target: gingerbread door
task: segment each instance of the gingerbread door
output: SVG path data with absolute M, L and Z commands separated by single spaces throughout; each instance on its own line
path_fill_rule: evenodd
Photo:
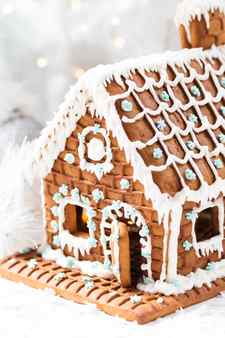
M 140 237 L 138 229 L 133 229 L 129 227 L 129 225 L 123 222 L 119 222 L 117 229 L 119 236 L 118 243 L 114 241 L 111 242 L 112 258 L 112 262 L 115 266 L 119 260 L 119 268 L 121 285 L 124 287 L 128 287 L 135 286 L 140 278 L 142 273 L 141 268 L 142 261 L 141 250 Z M 114 234 L 117 230 L 113 227 Z

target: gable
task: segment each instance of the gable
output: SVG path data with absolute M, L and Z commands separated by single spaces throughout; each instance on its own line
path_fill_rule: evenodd
M 224 116 L 221 107 L 225 106 L 224 98 L 225 92 L 223 78 L 225 69 L 223 48 L 216 48 L 209 51 L 196 50 L 173 52 L 141 58 L 136 60 L 128 60 L 114 65 L 104 66 L 99 66 L 87 72 L 70 92 L 65 102 L 61 107 L 55 118 L 43 133 L 37 144 L 36 158 L 43 176 L 47 174 L 59 152 L 63 150 L 66 138 L 74 130 L 77 120 L 85 113 L 87 108 L 96 116 L 105 118 L 107 129 L 111 131 L 126 155 L 127 161 L 131 162 L 134 170 L 134 180 L 137 179 L 144 185 L 146 198 L 151 199 L 156 209 L 169 208 L 175 203 L 183 204 L 185 200 L 200 202 L 217 197 L 223 190 L 225 173 L 224 168 L 224 153 L 223 136 L 225 124 Z

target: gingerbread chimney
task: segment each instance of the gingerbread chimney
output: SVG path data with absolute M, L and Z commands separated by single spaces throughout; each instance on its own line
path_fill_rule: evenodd
M 225 44 L 225 0 L 184 0 L 178 5 L 175 20 L 176 25 L 179 29 L 180 41 L 182 48 L 196 48 L 201 47 L 208 50 L 212 45 L 216 45 L 216 46 Z

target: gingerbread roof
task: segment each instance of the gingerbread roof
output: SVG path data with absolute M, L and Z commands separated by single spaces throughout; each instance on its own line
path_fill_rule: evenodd
M 185 200 L 203 202 L 215 198 L 221 193 L 225 194 L 225 146 L 225 80 L 224 76 L 225 68 L 225 48 L 215 48 L 206 52 L 200 49 L 166 53 L 122 62 L 113 65 L 99 66 L 87 72 L 75 86 L 70 91 L 54 119 L 44 130 L 37 143 L 36 161 L 42 177 L 47 175 L 59 153 L 64 150 L 66 139 L 76 127 L 76 122 L 88 109 L 94 114 L 105 119 L 107 127 L 117 139 L 120 146 L 125 152 L 127 160 L 131 162 L 134 170 L 134 179 L 138 179 L 144 186 L 146 197 L 152 200 L 153 204 L 158 211 L 164 208 L 171 208 L 174 202 L 182 204 Z

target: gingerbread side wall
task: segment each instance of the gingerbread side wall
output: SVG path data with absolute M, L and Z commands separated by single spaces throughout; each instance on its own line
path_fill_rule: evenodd
M 225 44 L 225 15 L 218 10 L 209 13 L 209 28 L 207 28 L 206 22 L 202 14 L 200 22 L 197 18 L 191 21 L 189 26 L 189 35 L 187 32 L 184 25 L 180 25 L 179 29 L 180 43 L 182 48 L 197 48 L 201 47 L 205 49 L 208 49 L 214 45 L 219 46 Z M 190 37 L 188 39 L 188 34 Z
M 62 184 L 66 184 L 71 190 L 77 187 L 84 196 L 89 197 L 91 204 L 96 211 L 95 221 L 97 226 L 96 239 L 98 240 L 100 236 L 100 232 L 99 227 L 102 215 L 101 211 L 106 205 L 111 205 L 113 201 L 118 200 L 128 203 L 139 211 L 143 216 L 150 229 L 152 246 L 152 270 L 154 279 L 159 279 L 161 271 L 163 258 L 163 237 L 164 233 L 163 226 L 158 224 L 156 213 L 153 211 L 151 203 L 145 199 L 143 186 L 137 181 L 133 182 L 133 171 L 131 165 L 127 163 L 124 152 L 119 148 L 116 140 L 110 135 L 111 144 L 113 156 L 113 168 L 111 172 L 103 176 L 99 182 L 94 174 L 80 169 L 80 161 L 78 153 L 78 143 L 79 145 L 78 135 L 85 127 L 92 126 L 96 123 L 100 124 L 104 128 L 106 123 L 88 113 L 78 121 L 77 128 L 67 140 L 65 150 L 60 153 L 51 171 L 44 180 L 44 200 L 46 219 L 46 224 L 48 243 L 57 248 L 53 243 L 55 232 L 52 228 L 51 222 L 55 219 L 50 209 L 54 206 L 53 196 L 59 189 Z M 101 246 L 99 244 L 96 249 L 91 249 L 90 255 L 81 256 L 80 259 L 88 259 L 92 260 L 103 261 L 103 254 Z M 104 200 L 97 203 L 93 200 L 91 192 L 98 187 L 104 194 Z M 75 160 L 74 164 L 70 164 L 64 161 L 65 153 L 73 153 Z M 120 189 L 120 182 L 122 178 L 129 180 L 130 186 L 127 190 Z M 69 254 L 72 255 L 71 251 Z

